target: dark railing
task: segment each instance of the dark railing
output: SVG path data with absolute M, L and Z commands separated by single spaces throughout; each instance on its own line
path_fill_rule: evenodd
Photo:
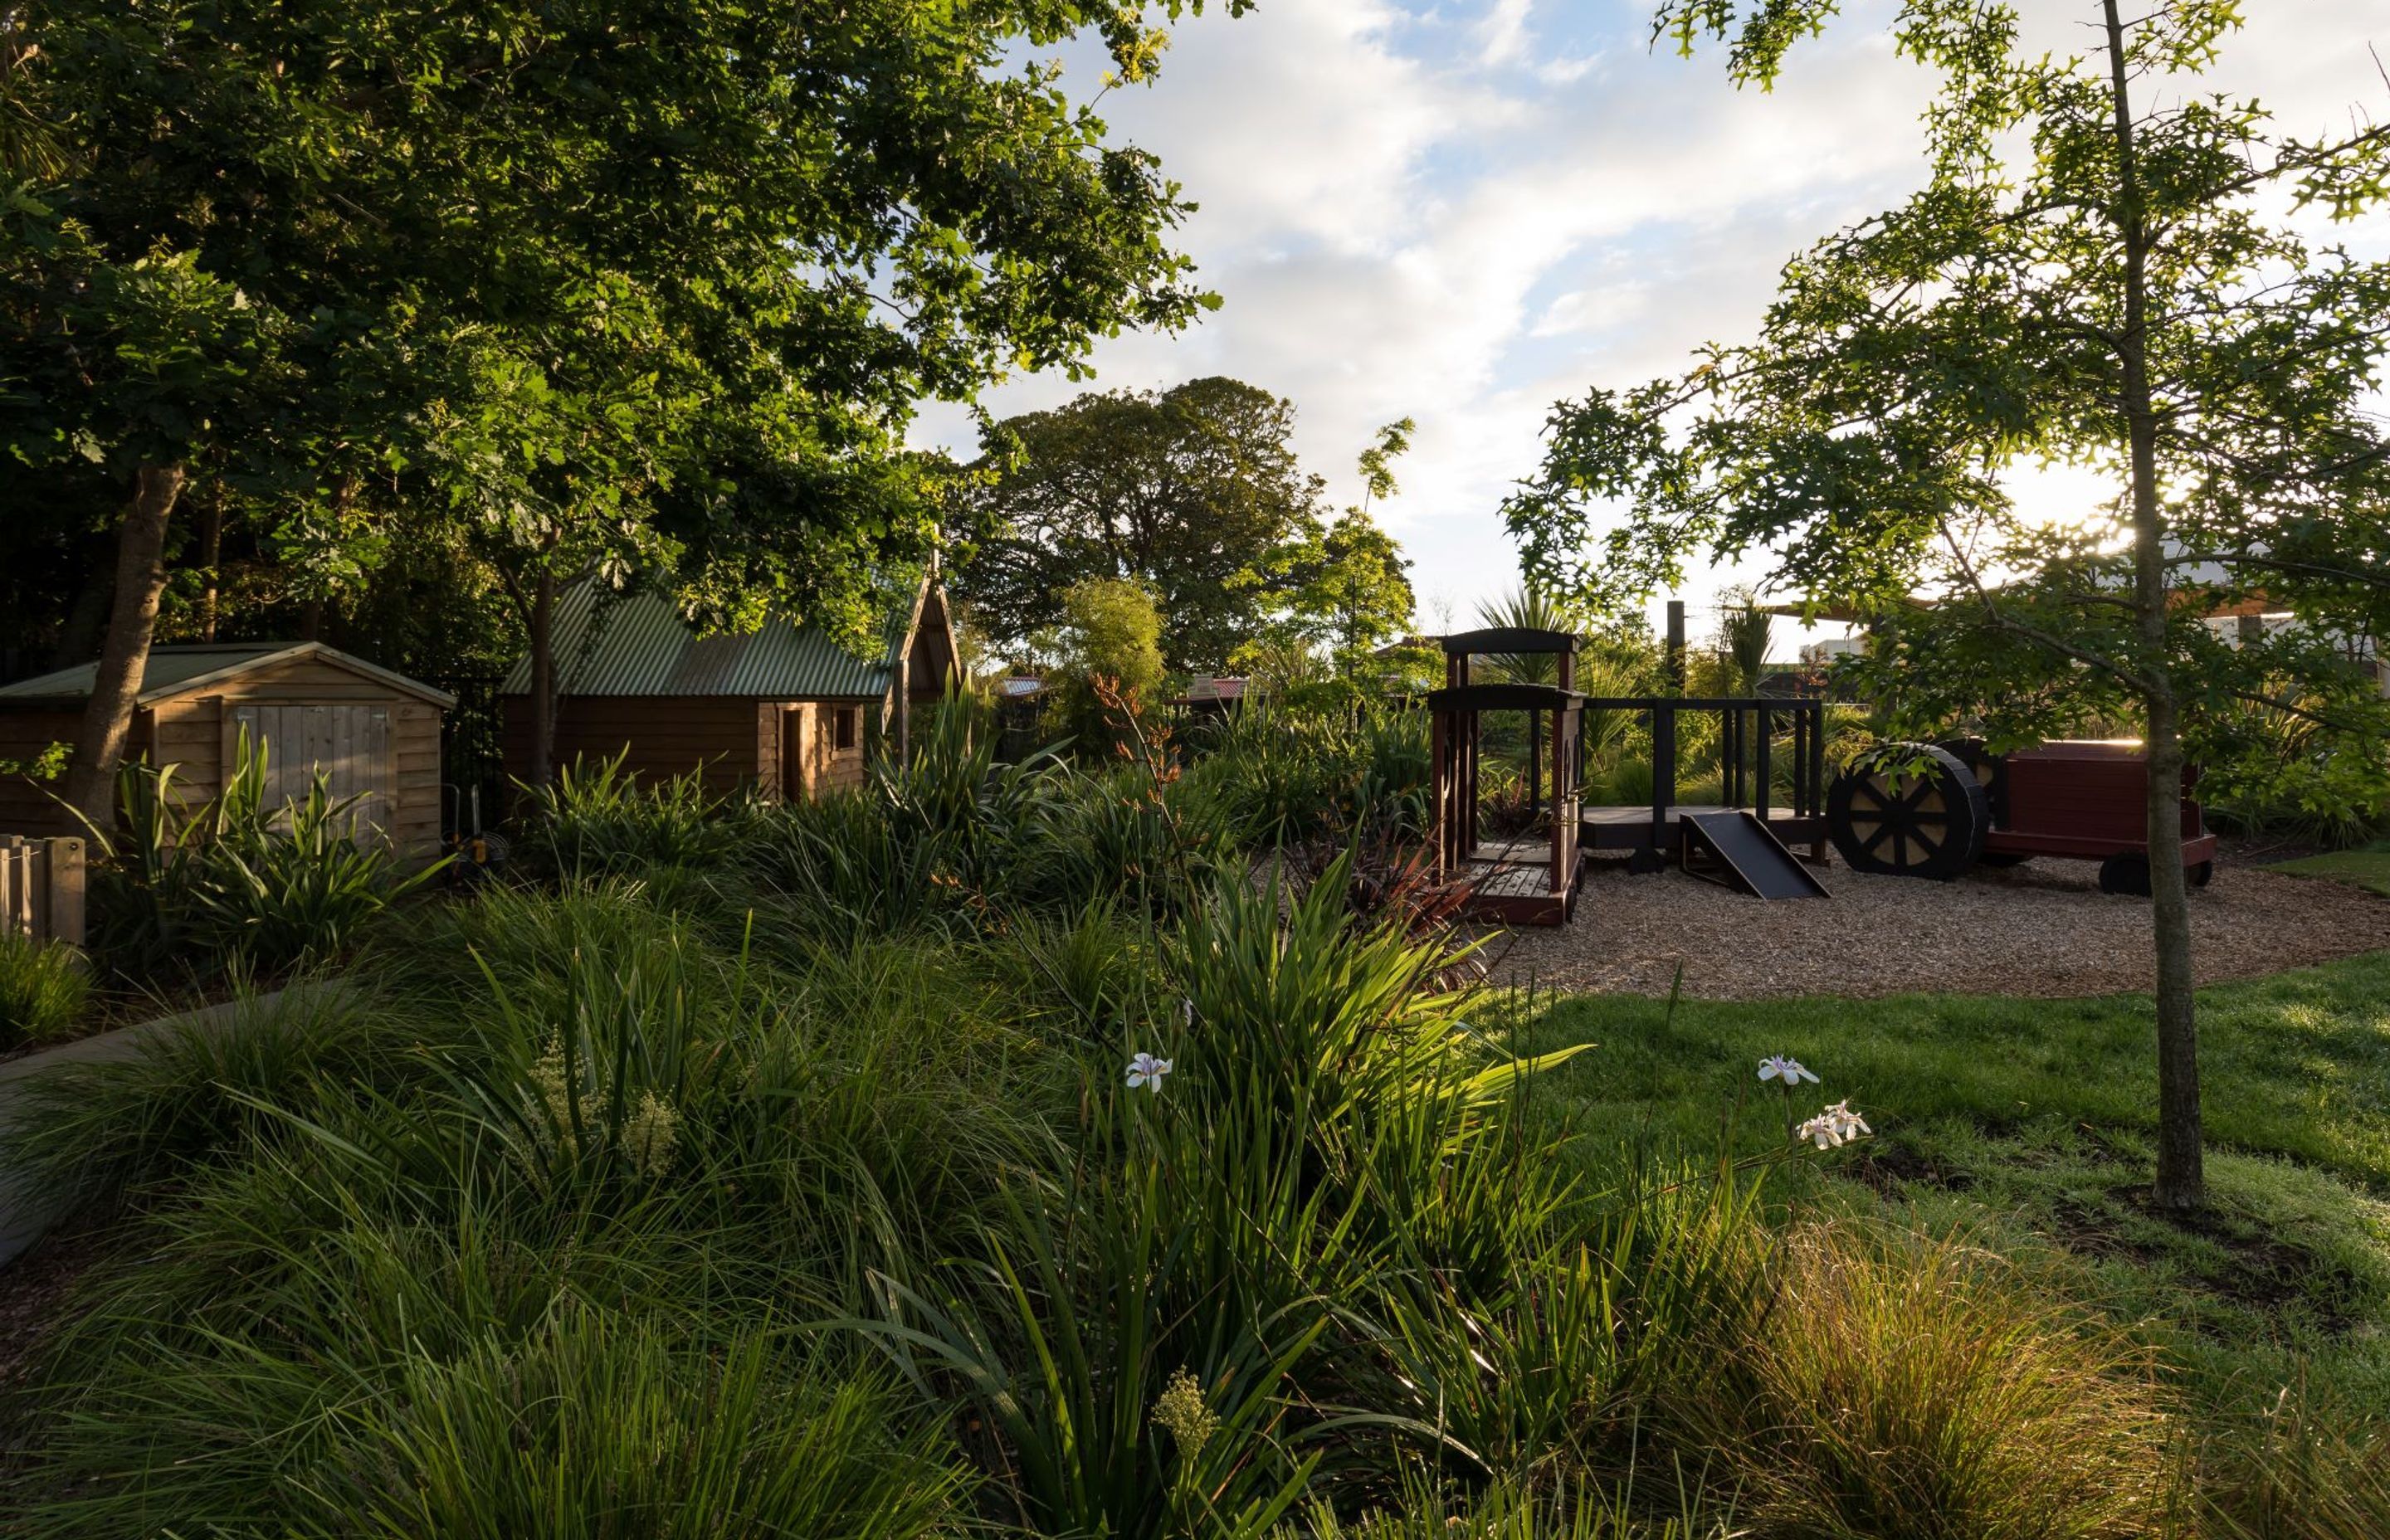
M 1821 699 L 1638 697 L 1587 699 L 1585 711 L 1629 711 L 1649 718 L 1652 749 L 1652 841 L 1655 848 L 1664 846 L 1669 809 L 1677 805 L 1678 776 L 1678 717 L 1689 712 L 1716 713 L 1720 719 L 1719 747 L 1725 806 L 1751 809 L 1765 820 L 1770 814 L 1778 753 L 1785 755 L 1791 766 L 1790 797 L 1785 809 L 1799 819 L 1824 815 L 1826 701 Z M 1579 741 L 1579 781 L 1584 781 L 1586 746 Z

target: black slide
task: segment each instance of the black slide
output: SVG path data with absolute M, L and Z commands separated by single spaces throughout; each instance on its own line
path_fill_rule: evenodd
M 1685 871 L 1767 900 L 1828 897 L 1828 891 L 1764 823 L 1748 810 L 1681 815 L 1680 836 Z

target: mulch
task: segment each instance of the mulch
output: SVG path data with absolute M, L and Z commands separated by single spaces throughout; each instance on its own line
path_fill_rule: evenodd
M 1820 873 L 1831 898 L 1767 903 L 1676 871 L 1631 876 L 1618 861 L 1592 864 L 1569 926 L 1519 930 L 1488 947 L 1495 981 L 1574 992 L 1667 995 L 1681 963 L 1685 995 L 1704 999 L 1746 1000 L 1807 995 L 1878 996 L 1913 993 L 1968 993 L 2054 998 L 2151 989 L 2155 982 L 2148 900 L 2100 893 L 2093 863 L 2037 861 L 2005 870 L 1980 869 L 1950 883 L 1857 874 L 1838 865 Z M 2221 862 L 2210 886 L 2191 892 L 2193 969 L 2200 984 L 2246 979 L 2390 946 L 2390 900 L 2353 886 Z

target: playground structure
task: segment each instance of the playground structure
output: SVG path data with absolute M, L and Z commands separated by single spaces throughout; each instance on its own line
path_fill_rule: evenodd
M 1439 878 L 1471 883 L 1466 914 L 1519 924 L 1561 924 L 1570 918 L 1582 873 L 1579 842 L 1580 726 L 1585 698 L 1573 689 L 1577 637 L 1566 633 L 1493 628 L 1446 637 L 1446 685 L 1425 697 L 1431 718 L 1433 842 Z M 1540 809 L 1546 826 L 1540 841 L 1521 835 L 1492 844 L 1482 840 L 1481 777 L 1482 714 L 1494 710 L 1526 712 L 1529 733 L 1529 803 Z M 1471 681 L 1471 660 L 1482 655 L 1548 655 L 1554 659 L 1558 684 Z
M 1895 745 L 1828 777 L 1825 700 L 1815 698 L 1591 697 L 1575 690 L 1578 637 L 1552 630 L 1487 629 L 1444 637 L 1446 685 L 1425 697 L 1432 718 L 1432 841 L 1438 878 L 1469 885 L 1462 914 L 1509 924 L 1560 925 L 1572 918 L 1589 853 L 1625 853 L 1630 871 L 1657 872 L 1669 865 L 1766 901 L 1829 896 L 1813 868 L 1827 865 L 1830 845 L 1853 872 L 1950 879 L 1980 866 L 2010 866 L 2038 857 L 2099 861 L 2102 892 L 2146 896 L 2151 890 L 2145 820 L 2146 756 L 2134 741 L 2055 741 L 2005 755 L 1990 754 L 1979 740 Z M 1583 806 L 1587 712 L 1630 712 L 1649 726 L 1653 775 L 1649 804 Z M 1527 827 L 1489 835 L 1482 804 L 1484 712 L 1524 713 Z M 1719 802 L 1678 802 L 1681 722 L 1702 712 L 1717 716 Z M 2197 772 L 2186 771 L 2182 806 L 2185 865 L 2195 885 L 2208 881 L 2217 844 L 2191 794 Z M 1508 659 L 1507 678 L 1479 682 L 1476 660 Z M 1548 673 L 1555 683 L 1523 682 L 1521 672 Z M 1521 666 L 1548 657 L 1548 669 Z
M 1788 845 L 1807 842 L 1815 861 L 1824 860 L 1824 701 L 1815 699 L 1641 697 L 1588 697 L 1574 690 L 1578 637 L 1564 632 L 1490 628 L 1445 637 L 1446 685 L 1425 698 L 1432 718 L 1433 848 L 1439 877 L 1471 886 L 1464 914 L 1513 924 L 1560 925 L 1572 918 L 1587 851 L 1626 852 L 1633 870 L 1656 872 L 1674 860 L 1694 874 L 1764 899 L 1823 897 L 1827 891 Z M 1649 804 L 1583 807 L 1584 714 L 1589 710 L 1633 712 L 1650 722 L 1654 788 Z M 1490 712 L 1523 712 L 1528 722 L 1528 801 L 1538 827 L 1506 838 L 1485 837 L 1481 806 L 1482 714 Z M 1677 802 L 1679 718 L 1705 712 L 1720 716 L 1721 802 L 1699 804 Z M 1557 683 L 1476 682 L 1473 659 L 1550 656 Z M 1789 774 L 1789 797 L 1775 795 L 1779 765 Z

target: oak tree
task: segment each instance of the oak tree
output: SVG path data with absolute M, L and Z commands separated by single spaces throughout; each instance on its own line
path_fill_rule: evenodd
M 1292 404 L 1240 380 L 1206 377 L 1157 392 L 1124 391 L 1086 393 L 1058 409 L 1020 415 L 996 426 L 977 469 L 983 479 L 968 496 L 977 525 L 988 532 L 957 578 L 957 587 L 994 638 L 1015 646 L 1060 622 L 1064 596 L 1079 584 L 1100 579 L 1137 582 L 1154 592 L 1163 617 L 1163 649 L 1169 667 L 1181 671 L 1217 671 L 1279 604 L 1322 535 L 1321 480 L 1304 470 L 1290 442 L 1294 421 Z
M 1150 155 L 1121 145 L 1034 53 L 1087 30 L 1102 35 L 1123 81 L 1149 79 L 1177 0 L 1150 13 L 1132 0 L 999 1 L 963 12 L 917 0 L 866 0 L 832 10 L 705 0 L 554 6 L 536 0 L 363 0 L 337 6 L 232 6 L 177 0 L 47 0 L 9 12 L 7 109 L 31 109 L 38 134 L 10 130 L 0 302 L 0 449 L 23 464 L 84 461 L 114 488 L 121 579 L 77 774 L 103 789 L 152 634 L 166 533 L 184 487 L 219 477 L 261 501 L 285 551 L 374 540 L 390 520 L 456 517 L 477 526 L 518 588 L 544 659 L 541 594 L 587 572 L 688 584 L 694 605 L 751 611 L 769 599 L 852 623 L 874 558 L 921 554 L 937 525 L 902 435 L 923 396 L 968 397 L 1007 369 L 1074 366 L 1095 338 L 1125 327 L 1182 325 L 1206 302 L 1165 237 L 1186 207 Z M 192 312 L 179 353 L 160 356 L 143 329 L 168 304 Z

